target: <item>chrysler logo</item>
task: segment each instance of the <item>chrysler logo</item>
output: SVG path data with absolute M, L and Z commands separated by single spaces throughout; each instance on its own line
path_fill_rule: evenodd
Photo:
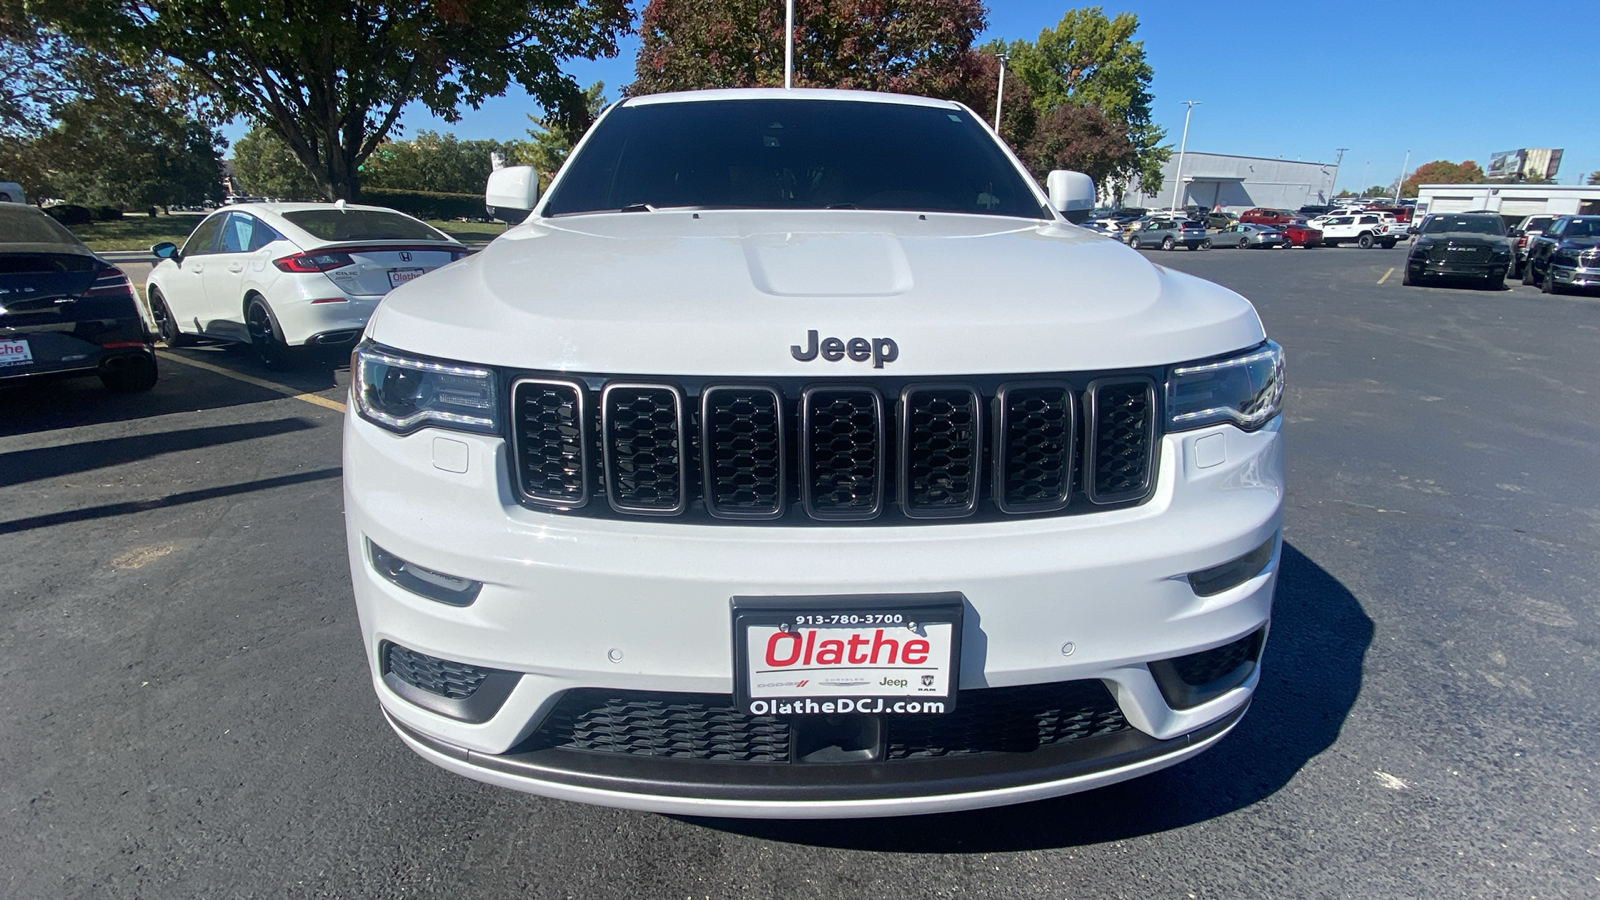
M 864 362 L 872 359 L 873 368 L 882 369 L 886 363 L 895 361 L 898 357 L 898 346 L 892 338 L 882 337 L 869 340 L 860 336 L 846 340 L 836 337 L 820 338 L 817 330 L 808 330 L 805 345 L 791 345 L 791 354 L 797 361 L 808 362 L 820 357 L 826 361 L 835 362 L 848 357 L 851 361 Z
M 413 257 L 409 251 L 399 251 L 399 259 L 403 262 L 411 262 Z

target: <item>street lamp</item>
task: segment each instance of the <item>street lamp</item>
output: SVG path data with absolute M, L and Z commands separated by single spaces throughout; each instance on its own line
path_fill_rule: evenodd
M 1332 206 L 1334 202 L 1334 189 L 1336 185 L 1340 165 L 1342 162 L 1342 155 L 1350 148 L 1336 148 L 1337 152 L 1335 167 L 1332 180 L 1329 189 L 1326 204 Z
M 1179 193 L 1181 186 L 1181 177 L 1186 146 L 1187 134 L 1193 106 L 1200 105 L 1201 101 L 1188 100 L 1182 101 L 1187 107 L 1184 130 L 1180 148 L 1180 154 L 1176 173 L 1171 210 L 1176 212 Z
M 1409 148 L 1406 152 L 1404 161 L 1399 178 L 1396 182 L 1393 204 L 1398 206 L 1402 187 L 1406 172 L 1409 166 L 1409 157 L 1410 151 Z
M 1000 63 L 999 84 L 996 106 L 994 126 L 997 136 L 1000 130 L 1003 99 L 1004 77 L 1009 54 L 1005 52 L 995 54 Z
M 794 0 L 786 0 L 785 54 L 785 89 L 792 89 L 793 63 Z

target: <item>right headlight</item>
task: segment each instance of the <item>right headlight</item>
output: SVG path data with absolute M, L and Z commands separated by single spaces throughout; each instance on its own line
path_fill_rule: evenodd
M 1167 374 L 1167 402 L 1168 430 L 1178 431 L 1231 422 L 1245 431 L 1255 431 L 1281 413 L 1284 388 L 1284 352 L 1278 344 L 1268 341 L 1259 347 L 1234 357 L 1172 367 Z
M 404 434 L 429 425 L 468 431 L 492 433 L 499 431 L 495 372 L 483 368 L 414 357 L 367 342 L 357 347 L 352 356 L 352 394 L 362 417 L 386 429 Z

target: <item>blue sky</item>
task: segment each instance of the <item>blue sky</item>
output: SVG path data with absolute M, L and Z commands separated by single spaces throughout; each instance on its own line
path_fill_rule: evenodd
M 1337 3 L 1174 0 L 1103 4 L 1108 16 L 1124 10 L 1137 14 L 1148 60 L 1154 68 L 1153 113 L 1176 149 L 1183 127 L 1184 99 L 1200 100 L 1190 125 L 1188 147 L 1199 151 L 1332 162 L 1337 147 L 1348 147 L 1339 179 L 1342 188 L 1386 184 L 1399 174 L 1408 149 L 1412 168 L 1426 161 L 1471 159 L 1486 167 L 1491 152 L 1526 147 L 1565 148 L 1558 181 L 1570 184 L 1600 167 L 1600 126 L 1592 107 L 1594 37 L 1600 24 L 1581 4 L 1557 3 L 1530 31 L 1531 9 L 1503 2 Z M 526 117 L 538 107 L 515 85 L 509 94 L 463 110 L 460 123 L 444 123 L 419 107 L 406 111 L 404 131 L 449 130 L 466 139 L 525 137 Z M 1032 0 L 990 0 L 989 28 L 980 40 L 1035 38 L 1073 4 Z M 583 85 L 603 80 L 610 100 L 632 77 L 637 37 L 629 37 L 617 59 L 571 62 L 566 68 Z M 235 139 L 245 128 L 237 122 L 226 134 Z M 1544 71 L 1553 73 L 1547 86 L 1538 81 Z

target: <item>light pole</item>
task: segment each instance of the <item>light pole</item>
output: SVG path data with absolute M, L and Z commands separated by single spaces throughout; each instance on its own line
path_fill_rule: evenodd
M 1000 63 L 999 82 L 997 97 L 994 127 L 997 135 L 1000 131 L 1005 69 L 1010 55 L 1005 52 L 995 54 Z
M 1332 206 L 1334 201 L 1334 189 L 1336 185 L 1339 167 L 1342 162 L 1342 155 L 1350 148 L 1336 148 L 1337 154 L 1335 168 L 1328 194 L 1327 205 Z
M 1180 154 L 1176 174 L 1171 210 L 1176 211 L 1179 194 L 1181 187 L 1181 177 L 1186 147 L 1187 133 L 1193 106 L 1200 105 L 1201 101 L 1187 100 L 1182 102 L 1187 106 L 1184 129 L 1180 149 Z
M 1410 150 L 1408 149 L 1406 153 L 1400 176 L 1396 183 L 1393 204 L 1398 206 L 1402 187 L 1406 172 L 1409 166 L 1409 156 Z
M 785 54 L 785 89 L 792 89 L 793 62 L 794 0 L 786 0 Z

